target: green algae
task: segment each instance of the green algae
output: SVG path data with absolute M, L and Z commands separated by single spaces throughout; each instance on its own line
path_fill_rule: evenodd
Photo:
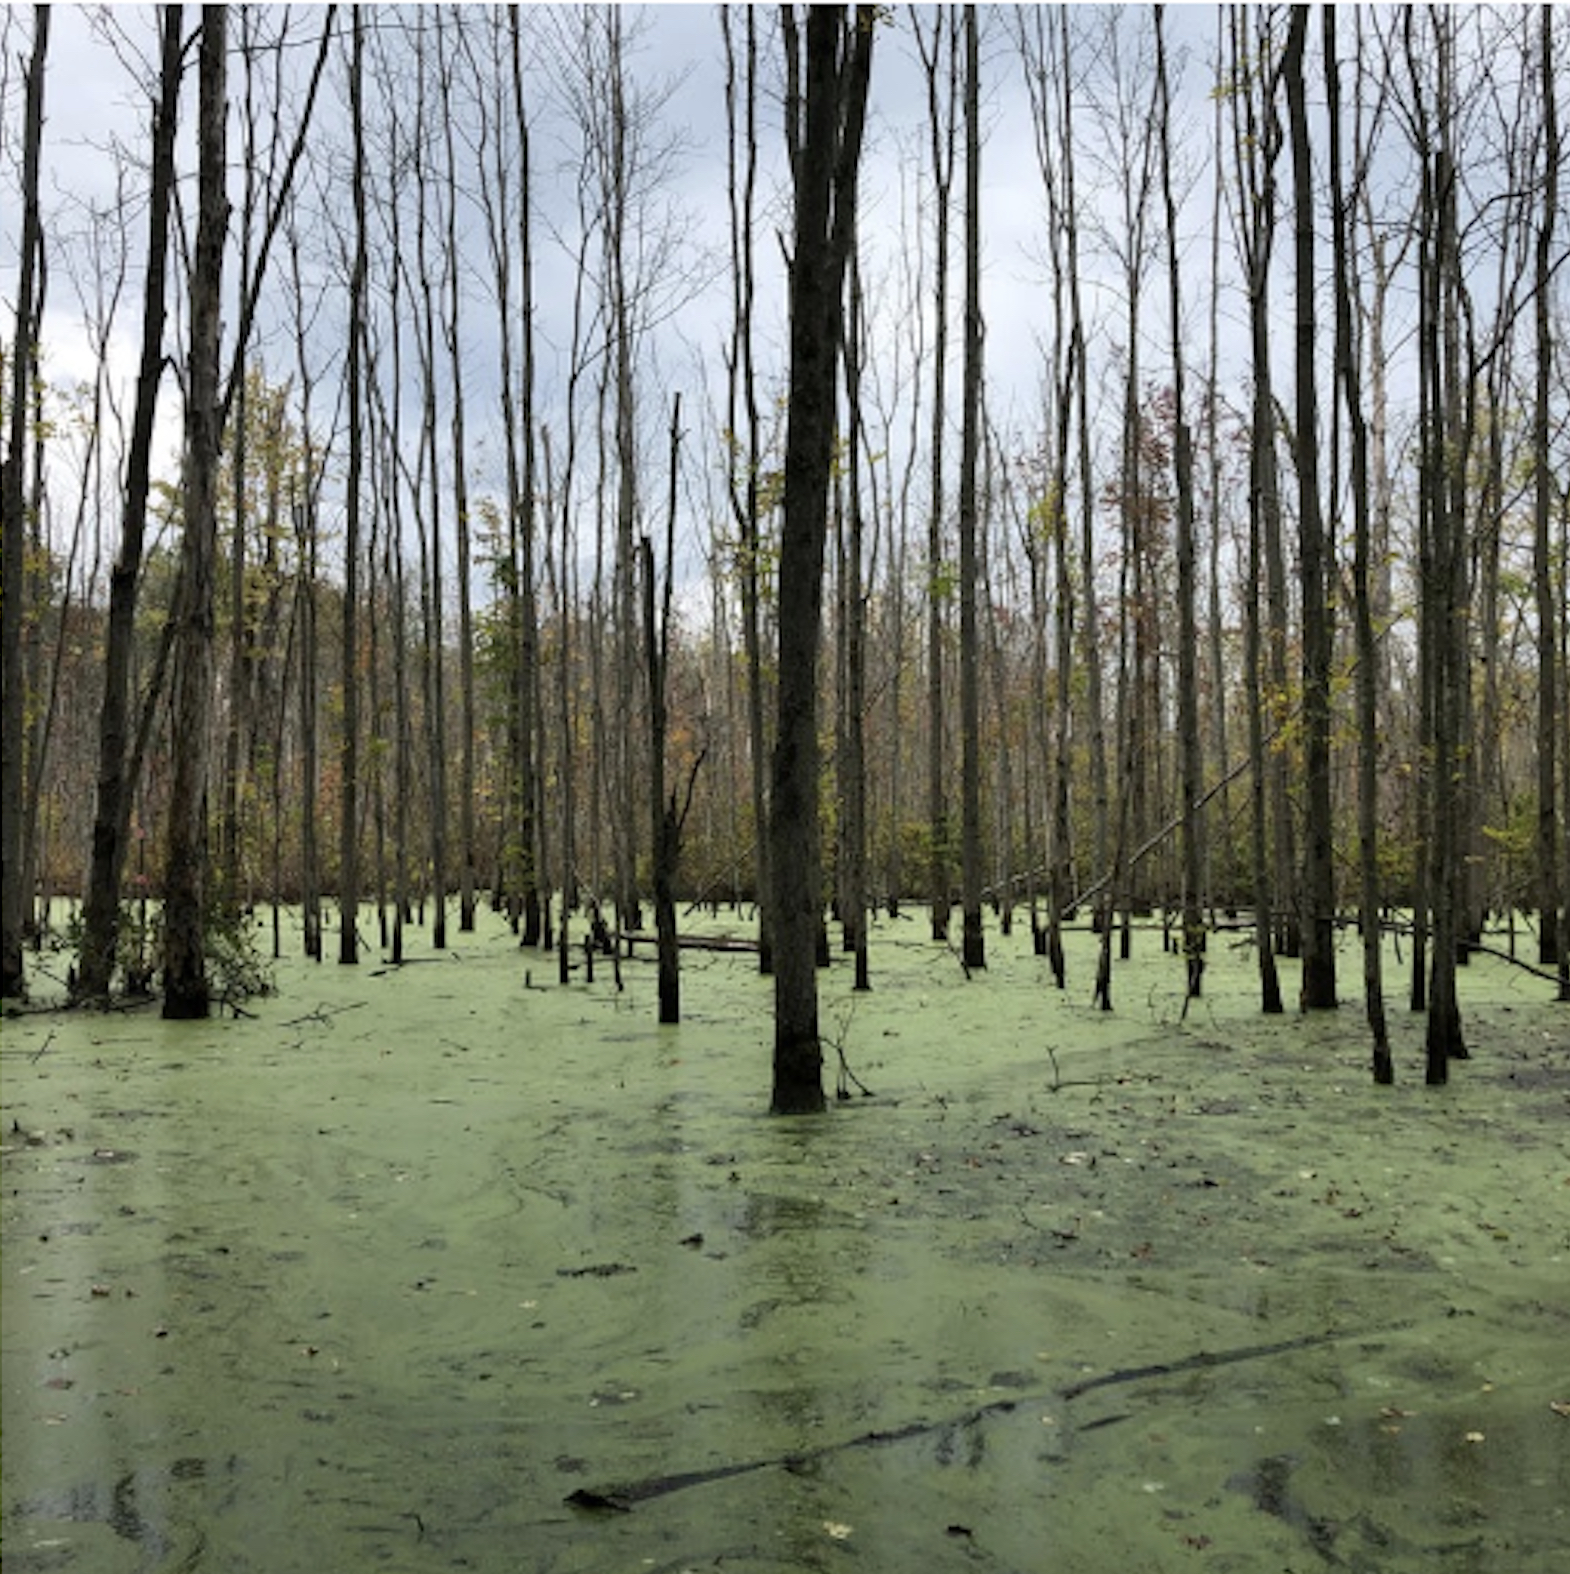
M 1053 990 L 1026 937 L 990 938 L 988 974 L 972 980 L 903 920 L 875 931 L 873 993 L 853 996 L 848 965 L 824 977 L 824 1023 L 872 1094 L 810 1121 L 767 1118 L 770 987 L 745 954 L 688 953 L 681 1027 L 656 1027 L 652 964 L 559 989 L 496 926 L 404 969 L 282 966 L 281 991 L 244 1019 L 169 1025 L 146 1013 L 7 1018 L 4 1031 L 3 1556 L 7 1570 L 627 1569 L 1107 1570 L 1552 1570 L 1570 1558 L 1570 1422 L 1549 1407 L 1570 1398 L 1570 1024 L 1537 979 L 1485 957 L 1461 979 L 1474 1057 L 1443 1090 L 1421 1085 L 1421 1023 L 1396 1018 L 1397 1087 L 1372 1086 L 1360 1013 L 1261 1019 L 1247 952 L 1215 948 L 1201 1000 L 1182 1013 L 1182 967 L 1149 935 L 1116 979 L 1118 1013 Z M 653 1482 L 667 1487 L 600 1513 L 573 1504 Z M 1070 976 L 1090 980 L 1090 936 L 1071 935 Z

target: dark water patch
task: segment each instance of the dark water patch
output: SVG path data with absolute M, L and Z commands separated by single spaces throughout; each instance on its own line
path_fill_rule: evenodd
M 783 1233 L 811 1231 L 828 1222 L 829 1209 L 821 1198 L 783 1194 L 749 1193 L 745 1198 L 735 1225 L 739 1233 L 756 1240 L 766 1240 Z
M 33 1547 L 26 1554 L 14 1546 L 16 1531 L 30 1523 L 100 1525 L 139 1550 L 142 1568 L 149 1570 L 194 1570 L 200 1564 L 207 1537 L 200 1531 L 192 1531 L 171 1512 L 171 1495 L 222 1478 L 228 1481 L 240 1474 L 242 1466 L 236 1455 L 217 1462 L 196 1456 L 183 1456 L 166 1467 L 144 1466 L 122 1473 L 111 1482 L 88 1481 L 47 1489 L 9 1507 L 5 1517 L 9 1543 L 5 1555 L 5 1567 L 66 1567 L 77 1560 L 74 1548 Z M 58 1561 L 38 1554 L 55 1552 L 70 1554 Z
M 1344 1566 L 1345 1560 L 1337 1553 L 1337 1542 L 1341 1533 L 1341 1525 L 1332 1518 L 1311 1513 L 1292 1491 L 1292 1478 L 1300 1462 L 1294 1456 L 1282 1454 L 1261 1458 L 1249 1469 L 1233 1475 L 1226 1482 L 1227 1489 L 1243 1493 L 1257 1510 L 1281 1521 L 1300 1534 L 1310 1548 L 1329 1565 Z

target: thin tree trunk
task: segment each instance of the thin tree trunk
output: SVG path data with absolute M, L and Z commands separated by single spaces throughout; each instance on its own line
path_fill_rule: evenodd
M 742 164 L 738 175 L 734 50 L 730 30 L 734 8 L 725 5 L 720 11 L 727 59 L 728 181 L 733 298 L 731 348 L 727 359 L 728 467 L 732 513 L 737 529 L 743 649 L 746 666 L 747 730 L 755 848 L 754 871 L 759 917 L 759 972 L 767 976 L 773 969 L 767 790 L 768 762 L 765 728 L 765 669 L 760 619 L 759 467 L 761 460 L 753 339 L 755 289 L 753 241 L 757 163 L 756 104 L 757 87 L 755 10 L 745 7 L 746 32 Z
M 353 152 L 351 181 L 354 233 L 349 296 L 349 338 L 346 365 L 348 388 L 348 455 L 346 489 L 345 577 L 342 620 L 342 733 L 340 753 L 339 964 L 358 963 L 359 857 L 359 677 L 358 673 L 361 534 L 361 500 L 364 434 L 363 381 L 365 324 L 366 248 L 365 158 L 363 106 L 363 13 L 357 7 L 351 15 L 350 109 Z
M 171 743 L 173 769 L 170 793 L 164 895 L 164 1017 L 174 1019 L 205 1018 L 211 1010 L 205 951 L 205 926 L 208 877 L 207 784 L 213 702 L 214 587 L 217 521 L 217 482 L 222 436 L 219 383 L 223 255 L 229 207 L 225 193 L 227 12 L 223 6 L 204 6 L 199 51 L 198 164 L 198 218 L 192 265 L 190 346 L 187 377 L 186 450 L 181 572 L 184 585 L 178 633 Z
M 1357 680 L 1359 876 L 1365 1010 L 1372 1041 L 1372 1074 L 1377 1085 L 1393 1083 L 1393 1067 L 1383 995 L 1378 851 L 1378 674 L 1371 592 L 1371 523 L 1367 424 L 1362 402 L 1352 303 L 1357 286 L 1349 245 L 1351 218 L 1341 168 L 1341 104 L 1334 7 L 1323 12 L 1325 74 L 1329 116 L 1335 298 L 1335 354 L 1351 439 L 1351 496 L 1354 518 L 1353 600 Z
M 867 792 L 865 734 L 866 683 L 866 597 L 864 587 L 865 534 L 862 495 L 863 431 L 861 378 L 865 347 L 864 304 L 858 259 L 853 245 L 850 261 L 850 306 L 844 341 L 847 417 L 849 430 L 846 467 L 848 529 L 843 596 L 845 641 L 844 748 L 840 787 L 843 806 L 843 918 L 854 967 L 854 990 L 870 989 L 868 946 L 867 853 Z
M 1270 851 L 1281 843 L 1269 833 L 1285 810 L 1279 762 L 1265 748 L 1264 631 L 1261 602 L 1261 582 L 1276 583 L 1271 554 L 1271 535 L 1279 542 L 1279 506 L 1269 354 L 1269 275 L 1275 212 L 1274 169 L 1281 143 L 1273 78 L 1262 86 L 1257 102 L 1253 93 L 1243 95 L 1234 127 L 1235 161 L 1245 187 L 1241 225 L 1248 282 L 1253 394 L 1249 458 L 1248 557 L 1245 590 L 1244 676 L 1251 766 L 1251 852 L 1256 952 L 1260 977 L 1262 1013 L 1280 1014 L 1283 1006 L 1276 960 L 1275 892 L 1281 891 L 1279 855 L 1273 862 Z M 1243 37 L 1246 12 L 1235 6 L 1231 14 L 1231 52 L 1233 74 L 1255 69 Z M 1279 668 L 1273 636 L 1269 663 L 1272 688 Z
M 680 1023 L 680 964 L 675 905 L 680 846 L 680 824 L 674 798 L 666 805 L 665 756 L 668 728 L 666 687 L 669 656 L 669 628 L 680 456 L 680 394 L 673 401 L 669 443 L 669 490 L 663 594 L 659 616 L 656 612 L 656 580 L 653 548 L 648 535 L 641 538 L 645 656 L 650 696 L 650 750 L 649 793 L 657 956 L 658 1021 L 662 1024 Z
M 977 473 L 979 461 L 982 354 L 979 235 L 980 185 L 979 56 L 977 9 L 972 5 L 964 10 L 965 68 L 965 285 L 961 463 L 959 480 L 961 721 L 962 745 L 962 958 L 967 969 L 983 969 L 986 964 L 981 912 L 982 865 L 980 781 L 980 726 L 977 615 Z
M 422 598 L 424 609 L 422 640 L 426 741 L 429 770 L 429 810 L 430 888 L 432 904 L 431 943 L 436 950 L 447 948 L 448 846 L 448 749 L 446 700 L 445 593 L 443 553 L 441 466 L 439 461 L 437 366 L 435 341 L 438 310 L 428 257 L 430 228 L 427 152 L 424 146 L 424 107 L 416 117 L 414 161 L 417 189 L 417 260 L 420 286 L 419 337 L 422 389 L 421 449 L 429 469 L 428 518 L 422 530 Z M 442 264 L 449 270 L 458 268 L 459 258 L 448 254 Z M 423 107 L 424 47 L 419 58 L 422 76 L 420 102 Z
M 1553 36 L 1555 9 L 1545 6 L 1540 13 L 1540 90 L 1543 104 L 1544 178 L 1535 249 L 1534 312 L 1536 359 L 1533 416 L 1533 572 L 1537 627 L 1538 688 L 1537 703 L 1537 808 L 1535 840 L 1540 963 L 1556 964 L 1565 945 L 1556 795 L 1559 675 L 1556 662 L 1559 616 L 1555 593 L 1553 553 L 1550 530 L 1554 483 L 1550 443 L 1552 414 L 1551 377 L 1555 348 L 1550 287 L 1554 262 L 1553 240 L 1558 219 L 1558 185 L 1561 148 L 1558 128 Z M 1561 998 L 1570 998 L 1564 986 L 1570 979 L 1561 973 Z
M 954 102 L 958 70 L 956 58 L 958 26 L 950 8 L 940 6 L 935 15 L 930 49 L 917 23 L 916 34 L 926 77 L 934 194 L 932 208 L 935 227 L 933 385 L 930 444 L 931 481 L 927 539 L 928 790 L 929 882 L 932 939 L 943 942 L 948 936 L 951 874 L 944 739 L 944 604 L 948 598 L 947 575 L 943 565 L 944 445 L 947 418 L 946 401 L 950 201 L 956 137 Z M 939 54 L 946 40 L 950 56 L 947 113 L 940 115 Z
M 99 721 L 98 771 L 88 888 L 83 913 L 83 940 L 78 962 L 78 995 L 86 1000 L 107 996 L 111 985 L 118 938 L 121 883 L 126 851 L 124 831 L 135 786 L 126 769 L 131 706 L 130 678 L 151 471 L 151 454 L 158 390 L 162 375 L 169 220 L 175 173 L 175 139 L 182 68 L 181 6 L 162 7 L 159 18 L 161 63 L 152 121 L 147 260 L 144 272 L 140 359 L 122 502 L 120 547 L 111 573 L 105 639 L 103 696 Z M 12 736 L 8 719 L 3 732 Z
M 445 205 L 447 265 L 447 299 L 442 318 L 450 372 L 450 425 L 456 584 L 458 601 L 458 643 L 460 736 L 458 770 L 459 931 L 472 933 L 475 923 L 476 897 L 475 806 L 475 742 L 477 734 L 473 653 L 474 649 L 471 585 L 471 543 L 461 321 L 462 295 L 457 222 L 460 176 L 454 143 L 455 110 L 450 96 L 454 65 L 444 40 L 443 8 L 435 7 L 446 182 Z
M 1201 792 L 1203 775 L 1198 698 L 1198 637 L 1196 616 L 1195 517 L 1192 442 L 1186 414 L 1176 201 L 1173 196 L 1170 146 L 1171 116 L 1163 6 L 1155 11 L 1158 88 L 1160 99 L 1158 123 L 1167 244 L 1169 315 L 1171 331 L 1175 486 L 1177 495 L 1178 694 L 1177 703 L 1180 756 L 1180 786 L 1183 832 L 1182 950 L 1186 966 L 1188 998 L 1200 997 L 1204 967 L 1205 931 L 1201 907 L 1203 865 Z
M 539 768 L 539 626 L 535 584 L 537 457 L 535 419 L 535 366 L 532 197 L 529 123 L 525 108 L 518 7 L 509 8 L 513 116 L 518 142 L 518 217 L 522 383 L 519 406 L 523 443 L 521 496 L 514 497 L 514 510 L 520 510 L 517 601 L 518 609 L 518 837 L 522 862 L 523 946 L 541 945 L 544 927 L 541 895 L 543 822 L 538 812 L 541 788 Z

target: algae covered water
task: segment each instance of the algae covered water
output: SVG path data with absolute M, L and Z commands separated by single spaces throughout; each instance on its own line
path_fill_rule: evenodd
M 848 963 L 823 975 L 823 1027 L 862 1085 L 822 1119 L 767 1117 L 771 990 L 747 954 L 687 953 L 682 1026 L 656 1027 L 652 964 L 563 988 L 497 923 L 400 969 L 287 963 L 252 1017 L 166 1025 L 151 1011 L 6 1017 L 3 1048 L 3 1561 L 9 1574 L 37 1571 L 761 1571 L 1454 1571 L 1544 1574 L 1570 1567 L 1570 1020 L 1541 979 L 1485 956 L 1462 973 L 1473 1057 L 1443 1090 L 1421 1085 L 1421 1023 L 1397 1018 L 1398 1085 L 1372 1086 L 1360 1011 L 1266 1020 L 1254 1010 L 1250 954 L 1215 944 L 1203 999 L 1181 1013 L 1182 965 L 1144 934 L 1115 982 L 1117 1013 L 1089 1009 L 1090 936 L 1071 935 L 1071 991 L 1057 994 L 1025 937 L 990 937 L 988 973 L 972 979 L 905 919 L 874 931 L 872 994 L 853 996 Z

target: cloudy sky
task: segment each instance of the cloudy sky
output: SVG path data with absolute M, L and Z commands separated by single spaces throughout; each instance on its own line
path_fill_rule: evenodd
M 681 390 L 694 455 L 706 436 L 711 473 L 723 398 L 722 356 L 729 310 L 724 61 L 717 8 L 700 3 L 623 8 L 633 99 L 648 107 L 648 142 L 665 153 L 648 193 L 647 224 L 666 233 L 669 284 L 641 349 L 642 444 L 653 472 L 660 470 L 670 393 Z M 83 324 L 109 254 L 89 248 L 88 208 L 125 215 L 132 246 L 111 354 L 111 389 L 127 413 L 137 325 L 147 76 L 157 18 L 151 7 L 53 7 L 44 172 L 50 291 L 45 335 L 46 373 L 60 384 L 92 377 L 96 358 Z M 1017 37 L 1022 14 L 1013 7 L 982 6 L 984 149 L 982 153 L 983 301 L 990 416 L 1017 451 L 1029 445 L 1040 421 L 1043 342 L 1052 324 L 1042 183 Z M 892 8 L 879 24 L 862 186 L 862 245 L 872 358 L 868 390 L 903 435 L 918 300 L 927 312 L 932 279 L 926 96 L 909 8 Z M 1127 340 L 1124 291 L 1114 257 L 1127 192 L 1109 129 L 1121 107 L 1136 143 L 1149 139 L 1151 12 L 1147 7 L 1072 7 L 1082 284 L 1091 325 L 1093 399 L 1113 400 Z M 532 5 L 521 10 L 535 175 L 537 302 L 542 406 L 560 433 L 580 218 L 576 203 L 583 140 L 571 112 L 573 10 Z M 1207 297 L 1211 279 L 1212 162 L 1217 9 L 1208 5 L 1169 8 L 1187 355 L 1198 371 L 1208 359 Z M 780 241 L 789 228 L 779 107 L 781 52 L 775 7 L 757 8 L 760 61 L 759 363 L 767 397 L 783 385 L 785 296 Z M 497 312 L 486 300 L 487 268 L 475 179 L 466 190 L 459 253 L 467 290 L 463 339 L 477 487 L 499 487 L 501 458 L 495 387 Z M 344 55 L 330 64 L 307 157 L 309 191 L 324 236 L 347 212 Z M 21 62 L 28 46 L 31 11 L 13 6 L 4 13 L 6 179 L 16 180 Z M 1152 251 L 1140 351 L 1149 378 L 1166 380 L 1170 355 L 1160 249 Z M 293 373 L 281 254 L 277 254 L 259 343 L 275 382 Z M 367 109 L 381 147 L 395 127 L 409 134 L 408 76 L 376 93 Z M 337 380 L 343 345 L 340 289 L 312 344 L 325 389 Z M 1241 372 L 1241 298 L 1229 281 L 1220 300 L 1221 360 Z M 0 299 L 14 301 L 17 205 L 0 202 Z M 163 405 L 161 466 L 172 475 L 178 448 L 178 387 L 169 380 Z M 307 6 L 291 18 L 298 72 L 310 62 L 323 13 Z M 1290 344 L 1290 245 L 1278 243 L 1280 344 Z M 961 168 L 956 170 L 951 350 L 958 351 Z M 194 79 L 183 104 L 182 180 L 191 191 Z M 412 12 L 376 8 L 389 37 L 414 24 Z M 1235 281 L 1230 228 L 1222 215 L 1222 278 Z M 239 132 L 231 129 L 231 198 L 240 195 Z M 1389 184 L 1393 213 L 1407 201 L 1398 172 Z M 176 301 L 167 349 L 177 354 L 181 315 Z M 285 13 L 270 7 L 260 14 L 273 30 Z M 330 245 L 322 243 L 317 265 L 331 273 Z M 1151 247 L 1161 246 L 1161 222 L 1152 216 Z M 958 374 L 951 381 L 956 429 Z

